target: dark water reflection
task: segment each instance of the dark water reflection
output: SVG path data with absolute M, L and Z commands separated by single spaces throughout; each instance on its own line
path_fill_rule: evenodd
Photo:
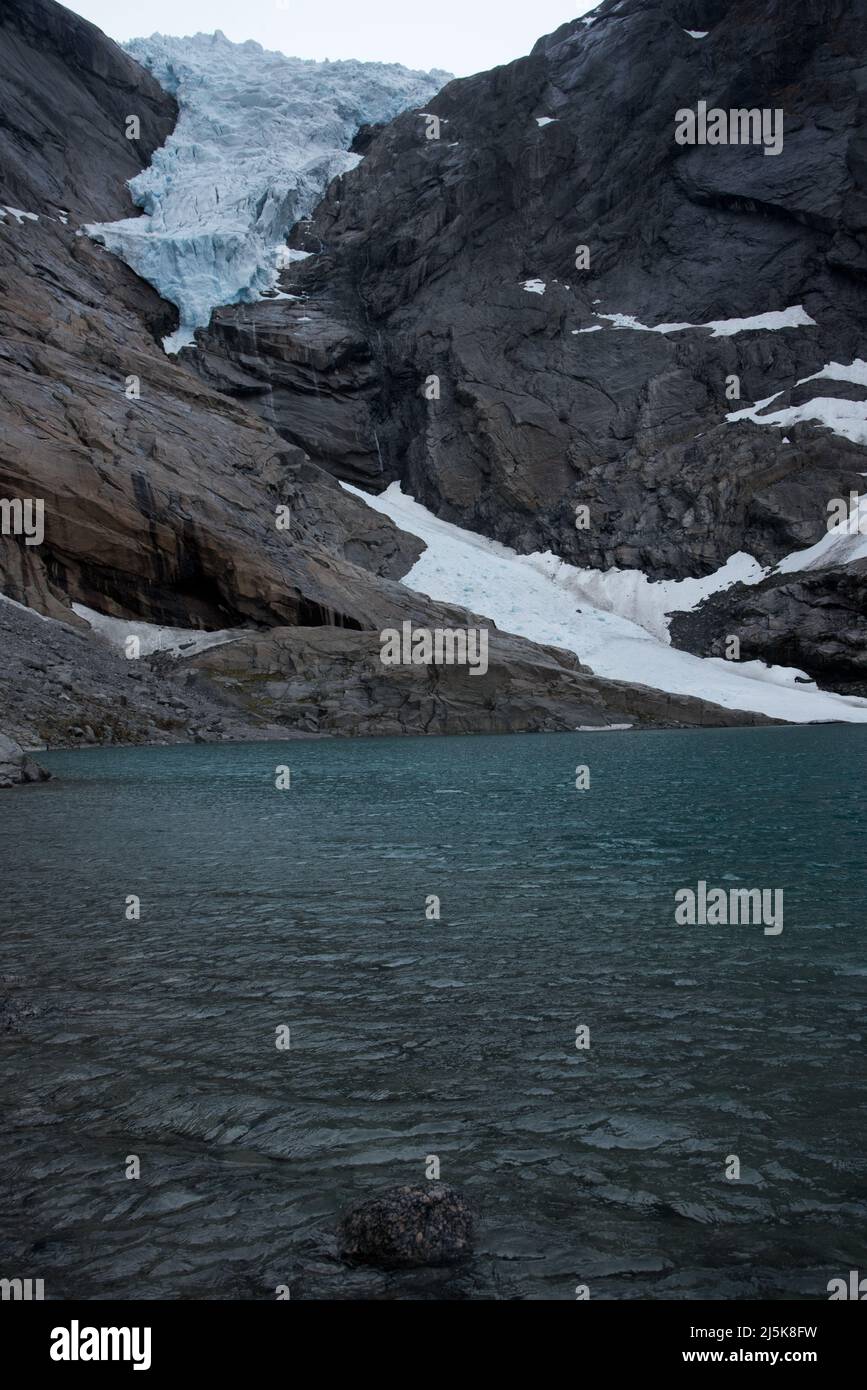
M 292 1276 L 305 1236 L 331 1226 L 345 1205 L 390 1183 L 423 1180 L 426 1155 L 439 1155 L 443 1178 L 464 1190 L 481 1213 L 479 1265 L 525 1297 L 569 1299 L 582 1281 L 596 1298 L 825 1298 L 827 1279 L 867 1268 L 864 1081 L 867 729 L 833 728 L 371 741 L 91 751 L 45 756 L 62 781 L 3 794 L 2 1089 L 6 1119 L 0 1144 L 4 1211 L 1 1274 L 44 1277 L 49 1297 L 268 1297 Z M 786 928 L 774 939 L 757 927 L 676 927 L 673 892 L 702 878 L 712 885 L 783 888 Z M 274 790 L 275 764 L 292 766 L 292 790 Z M 591 790 L 574 790 L 576 764 L 590 764 Z M 141 897 L 141 921 L 124 919 L 127 894 Z M 575 1025 L 591 1027 L 590 1051 L 575 1050 Z M 441 921 L 424 917 L 429 894 L 441 897 Z M 124 1178 L 128 1154 L 141 1157 L 141 1179 Z M 291 1050 L 275 1048 L 275 1028 L 291 1027 Z M 724 1178 L 729 1154 L 740 1157 L 740 1181 Z

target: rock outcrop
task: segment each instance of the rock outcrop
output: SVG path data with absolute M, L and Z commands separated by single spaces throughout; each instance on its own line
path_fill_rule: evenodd
M 568 651 L 537 645 L 490 628 L 487 672 L 481 676 L 460 665 L 382 665 L 379 633 L 296 626 L 248 636 L 189 658 L 183 665 L 199 673 L 203 688 L 233 704 L 240 716 L 305 732 L 336 735 L 368 735 L 557 732 L 586 728 L 738 726 L 774 723 L 763 715 L 721 708 L 713 703 L 595 676 Z M 444 608 L 439 615 L 442 620 L 482 621 Z
M 96 27 L 60 5 L 41 0 L 4 0 L 0 23 L 3 51 L 2 73 L 3 122 L 0 126 L 0 193 L 3 201 L 29 212 L 63 214 L 75 223 L 102 216 L 126 217 L 135 210 L 125 182 L 139 172 L 173 129 L 178 113 L 177 103 L 147 72 Z M 130 116 L 136 117 L 138 126 L 127 125 Z
M 473 1214 L 466 1200 L 452 1186 L 439 1182 L 394 1187 L 354 1208 L 344 1219 L 342 1226 L 342 1255 L 348 1261 L 381 1266 L 386 1268 L 457 1264 L 471 1255 L 473 1244 Z
M 490 628 L 489 668 L 485 676 L 470 676 L 465 667 L 382 666 L 379 631 L 328 626 L 238 630 L 231 641 L 191 655 L 159 652 L 133 660 L 87 627 L 41 616 L 26 608 L 0 600 L 0 726 L 25 748 L 72 747 L 103 744 L 203 742 L 385 734 L 554 731 L 625 724 L 640 726 L 746 725 L 768 723 L 761 715 L 724 710 L 713 704 L 595 677 L 569 652 L 537 645 Z M 444 626 L 483 621 L 457 610 L 431 604 L 396 585 L 389 585 L 382 596 L 382 626 L 393 620 L 434 620 Z
M 854 696 L 867 697 L 867 561 L 863 560 L 841 567 L 773 575 L 756 586 L 736 585 L 714 596 L 692 612 L 675 615 L 670 627 L 673 644 L 705 656 L 724 656 L 727 639 L 734 634 L 740 643 L 740 658 L 800 668 L 821 687 Z
M 50 774 L 31 759 L 27 755 L 16 742 L 5 735 L 0 733 L 0 789 L 6 788 L 23 783 L 44 781 L 50 779 Z
M 271 729 L 267 720 L 240 713 L 237 708 L 180 663 L 157 656 L 133 661 L 82 626 L 41 616 L 26 608 L 0 601 L 0 726 L 21 746 L 29 749 L 114 744 L 200 742 L 291 736 L 290 728 Z
M 319 1229 L 306 1236 L 293 1251 L 292 1268 L 289 1284 L 292 1301 L 344 1302 L 349 1301 L 384 1301 L 441 1302 L 521 1300 L 522 1294 L 516 1279 L 505 1277 L 493 1261 L 476 1257 L 449 1264 L 383 1265 L 349 1260 L 341 1255 L 340 1240 L 331 1230 Z M 261 1278 L 226 1292 L 235 1297 L 258 1297 L 262 1283 Z M 2 999 L 0 995 L 0 1030 L 3 1026 Z

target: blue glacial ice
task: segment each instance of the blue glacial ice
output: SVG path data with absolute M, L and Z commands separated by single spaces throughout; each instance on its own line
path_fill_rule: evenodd
M 355 166 L 361 157 L 348 151 L 359 125 L 389 121 L 402 111 L 422 104 L 450 78 L 448 72 L 414 72 L 397 64 L 303 60 L 268 51 L 252 41 L 236 45 L 219 32 L 183 38 L 156 35 L 127 43 L 126 48 L 179 102 L 180 114 L 174 131 L 143 172 L 129 182 L 131 194 L 145 215 L 91 226 L 85 229 L 179 308 L 180 327 L 163 344 L 170 353 L 193 341 L 195 329 L 206 325 L 215 306 L 252 301 L 275 284 L 279 266 L 286 263 L 285 236 L 295 222 L 309 216 L 331 179 Z

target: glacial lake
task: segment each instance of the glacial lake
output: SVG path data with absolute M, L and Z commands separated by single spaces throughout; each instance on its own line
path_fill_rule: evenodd
M 46 1297 L 274 1298 L 276 1286 L 291 1283 L 304 1250 L 352 1204 L 395 1183 L 423 1182 L 430 1157 L 479 1212 L 477 1268 L 509 1297 L 568 1300 L 585 1284 L 592 1299 L 827 1298 L 827 1281 L 866 1267 L 865 1071 L 867 727 L 821 727 L 491 737 L 379 739 L 80 751 L 40 755 L 58 780 L 2 793 L 2 1020 L 0 1035 L 2 1274 L 44 1278 Z M 674 893 L 698 884 L 783 890 L 784 931 L 767 936 L 761 925 L 676 925 Z M 291 787 L 275 788 L 277 766 L 291 768 Z M 576 767 L 589 766 L 589 789 L 576 790 Z M 142 1176 L 125 1177 L 134 1155 Z

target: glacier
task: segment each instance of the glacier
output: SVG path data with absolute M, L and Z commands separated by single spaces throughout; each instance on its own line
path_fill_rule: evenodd
M 219 31 L 180 38 L 155 34 L 123 45 L 179 103 L 180 113 L 174 132 L 155 154 L 149 167 L 129 182 L 130 192 L 144 214 L 115 222 L 90 224 L 83 230 L 123 260 L 179 309 L 179 330 L 163 341 L 169 353 L 193 342 L 195 329 L 206 326 L 215 306 L 252 301 L 274 286 L 286 256 L 285 236 L 294 223 L 309 216 L 331 179 L 355 166 L 362 157 L 348 150 L 360 125 L 388 122 L 402 111 L 426 102 L 452 75 L 438 69 L 425 73 L 386 63 L 304 60 L 265 50 L 256 42 L 233 43 Z

